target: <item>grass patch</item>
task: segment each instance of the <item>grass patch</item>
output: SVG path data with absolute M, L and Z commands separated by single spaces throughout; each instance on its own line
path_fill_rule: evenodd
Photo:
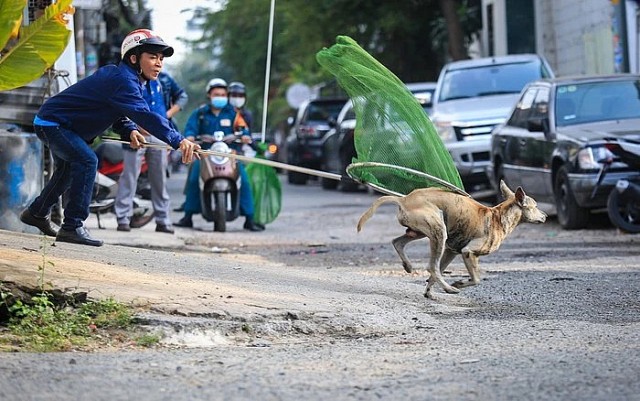
M 0 351 L 22 351 L 45 352 L 77 350 L 87 350 L 106 347 L 139 346 L 149 347 L 158 344 L 160 340 L 159 336 L 140 332 L 139 328 L 134 325 L 133 308 L 111 299 L 92 301 L 87 299 L 87 293 L 68 294 L 60 290 L 52 288 L 45 280 L 45 271 L 47 267 L 55 265 L 47 259 L 48 239 L 43 235 L 41 249 L 42 261 L 37 270 L 37 288 L 30 288 L 7 282 L 0 281 Z
M 131 308 L 112 299 L 85 302 L 78 306 L 56 305 L 48 293 L 44 292 L 31 297 L 29 304 L 17 298 L 8 308 L 9 317 L 4 328 L 0 332 L 0 350 L 44 352 L 97 349 L 104 346 L 133 345 L 149 347 L 158 344 L 160 337 L 137 333 L 134 323 L 133 312 Z M 7 306 L 7 293 L 1 290 L 2 300 Z

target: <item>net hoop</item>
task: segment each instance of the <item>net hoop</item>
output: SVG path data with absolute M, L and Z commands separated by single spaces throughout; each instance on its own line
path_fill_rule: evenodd
M 464 196 L 471 197 L 468 193 L 450 183 L 432 175 L 419 171 L 405 167 L 399 166 L 376 162 L 359 162 L 357 163 L 353 163 L 347 166 L 346 171 L 350 178 L 354 180 L 370 187 L 378 191 L 389 195 L 404 196 L 403 194 L 393 191 L 372 183 L 362 181 L 350 172 L 355 168 L 380 167 L 398 170 L 415 175 L 422 178 L 429 180 L 454 192 Z

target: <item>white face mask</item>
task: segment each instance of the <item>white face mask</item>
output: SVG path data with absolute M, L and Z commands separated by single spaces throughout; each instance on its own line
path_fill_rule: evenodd
M 234 107 L 238 108 L 242 108 L 244 105 L 246 101 L 246 98 L 244 97 L 230 97 L 229 103 L 230 102 Z

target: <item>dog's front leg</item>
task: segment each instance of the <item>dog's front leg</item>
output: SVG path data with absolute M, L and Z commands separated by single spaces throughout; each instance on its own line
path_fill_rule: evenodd
M 480 281 L 480 273 L 478 265 L 479 257 L 472 251 L 466 246 L 462 251 L 462 257 L 465 265 L 471 278 L 467 281 L 460 280 L 453 283 L 452 285 L 457 288 L 462 288 L 470 286 L 477 285 Z

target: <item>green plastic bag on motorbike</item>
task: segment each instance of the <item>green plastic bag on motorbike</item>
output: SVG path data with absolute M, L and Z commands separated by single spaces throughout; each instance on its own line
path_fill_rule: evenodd
M 275 168 L 257 163 L 247 163 L 246 168 L 254 198 L 254 222 L 261 224 L 266 224 L 270 223 L 276 219 L 281 209 L 282 195 L 281 184 L 276 172 Z M 265 159 L 264 155 L 267 145 L 264 143 L 257 143 L 257 153 L 255 157 Z

